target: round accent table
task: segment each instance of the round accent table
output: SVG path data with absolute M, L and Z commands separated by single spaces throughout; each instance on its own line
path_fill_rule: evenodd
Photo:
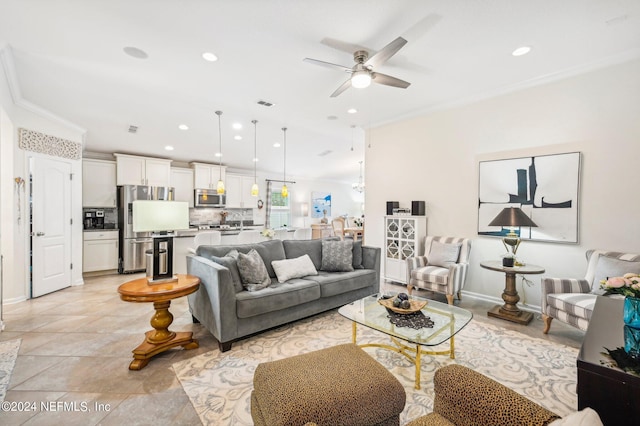
M 502 261 L 486 261 L 479 264 L 482 268 L 505 273 L 506 277 L 505 288 L 502 294 L 502 298 L 505 302 L 503 306 L 496 306 L 488 311 L 488 316 L 494 317 L 518 323 L 522 325 L 527 325 L 533 318 L 533 313 L 520 310 L 516 305 L 520 299 L 516 287 L 516 274 L 541 274 L 545 272 L 545 269 L 539 266 L 527 264 L 522 266 L 506 267 L 502 266 Z
M 177 281 L 158 284 L 149 285 L 146 277 L 126 282 L 118 287 L 121 299 L 128 302 L 153 302 L 155 311 L 150 323 L 154 330 L 145 332 L 145 339 L 137 348 L 132 351 L 134 359 L 129 366 L 129 370 L 140 370 L 145 367 L 153 356 L 177 346 L 181 346 L 185 349 L 194 349 L 199 347 L 197 340 L 192 338 L 192 332 L 173 332 L 168 329 L 173 321 L 173 316 L 169 311 L 171 300 L 188 295 L 198 290 L 200 283 L 200 278 L 191 275 L 177 274 Z

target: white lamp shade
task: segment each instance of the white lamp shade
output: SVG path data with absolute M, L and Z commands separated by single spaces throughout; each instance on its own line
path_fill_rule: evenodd
M 133 203 L 133 232 L 158 232 L 189 229 L 189 207 L 188 202 L 176 201 L 144 200 L 136 200 Z

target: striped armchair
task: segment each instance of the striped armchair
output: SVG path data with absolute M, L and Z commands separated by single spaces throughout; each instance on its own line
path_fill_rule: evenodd
M 471 241 L 465 238 L 429 236 L 425 237 L 425 251 L 423 256 L 418 256 L 407 259 L 407 264 L 409 280 L 407 287 L 410 295 L 414 287 L 445 294 L 449 304 L 453 305 L 454 294 L 461 300 L 461 291 L 464 285 L 468 270 Z M 442 253 L 446 250 L 451 257 L 447 259 Z M 454 246 L 460 247 L 458 251 L 449 251 Z
M 542 318 L 544 322 L 543 333 L 547 334 L 554 318 L 571 325 L 586 332 L 597 297 L 605 292 L 600 289 L 600 281 L 609 277 L 621 276 L 629 272 L 640 272 L 640 254 L 613 252 L 598 250 L 587 250 L 586 255 L 588 263 L 585 279 L 541 278 L 541 284 L 542 298 L 541 302 Z

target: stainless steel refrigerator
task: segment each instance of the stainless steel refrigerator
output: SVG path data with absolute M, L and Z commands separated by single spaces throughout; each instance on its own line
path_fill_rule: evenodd
M 132 221 L 133 213 L 133 202 L 137 200 L 174 200 L 174 187 L 159 187 L 128 185 L 123 186 L 118 186 L 118 214 L 119 236 L 119 273 L 128 273 L 142 271 L 146 269 L 145 251 L 149 249 L 153 249 L 153 241 L 149 232 L 137 233 L 133 232 L 133 225 Z

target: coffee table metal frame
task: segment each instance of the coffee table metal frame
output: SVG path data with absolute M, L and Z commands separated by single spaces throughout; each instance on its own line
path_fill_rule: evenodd
M 430 317 L 434 322 L 434 328 L 422 328 L 417 330 L 409 327 L 398 327 L 390 322 L 387 309 L 378 303 L 381 294 L 374 294 L 341 307 L 338 312 L 352 321 L 352 342 L 357 345 L 357 323 L 389 335 L 393 345 L 381 343 L 365 343 L 358 346 L 363 347 L 379 347 L 402 354 L 415 364 L 415 389 L 420 389 L 421 355 L 449 355 L 451 359 L 455 359 L 455 334 L 468 324 L 472 317 L 472 313 L 461 308 L 430 300 L 422 310 L 424 314 Z M 437 346 L 449 340 L 449 348 L 445 350 L 424 350 L 423 346 Z M 412 295 L 411 299 L 426 300 Z

